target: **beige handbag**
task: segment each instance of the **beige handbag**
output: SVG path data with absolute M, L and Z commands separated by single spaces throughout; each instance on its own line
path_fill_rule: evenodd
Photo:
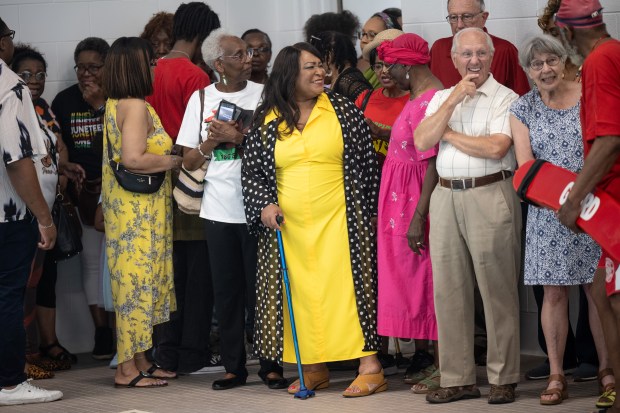
M 192 171 L 187 170 L 184 166 L 181 167 L 178 178 L 173 191 L 173 196 L 178 206 L 179 210 L 187 214 L 194 215 L 199 215 L 204 191 L 205 177 L 210 159 L 206 159 L 204 163 L 198 168 Z M 199 145 L 203 142 L 201 134 L 204 106 L 204 89 L 199 89 L 199 95 L 201 107 L 200 112 Z

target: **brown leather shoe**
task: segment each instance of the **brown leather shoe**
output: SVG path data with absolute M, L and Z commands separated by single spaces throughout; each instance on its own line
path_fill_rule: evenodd
M 513 383 L 514 384 L 500 385 L 491 385 L 488 401 L 489 404 L 500 404 L 511 403 L 515 401 L 515 391 L 517 384 Z

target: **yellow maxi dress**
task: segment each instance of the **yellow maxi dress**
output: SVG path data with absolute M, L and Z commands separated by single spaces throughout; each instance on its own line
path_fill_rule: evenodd
M 119 185 L 108 162 L 107 139 L 112 147 L 112 159 L 120 161 L 121 135 L 116 123 L 118 100 L 109 99 L 106 104 L 106 112 L 104 122 L 102 197 L 106 237 L 106 251 L 110 273 L 113 299 L 116 316 L 117 346 L 119 363 L 130 360 L 136 354 L 152 347 L 152 326 L 169 320 L 170 312 L 176 309 L 173 281 L 172 242 L 172 207 L 170 171 L 166 173 L 166 179 L 158 192 L 151 194 L 140 194 L 127 191 Z M 172 148 L 172 141 L 163 128 L 160 120 L 153 108 L 146 103 L 154 124 L 154 132 L 147 137 L 147 152 L 159 155 L 169 154 Z
M 343 168 L 343 154 L 344 148 L 341 128 L 334 110 L 326 95 L 321 94 L 302 133 L 297 130 L 290 136 L 276 142 L 275 149 L 276 176 L 279 202 L 285 218 L 282 234 L 292 293 L 292 298 L 302 363 L 308 364 L 357 358 L 376 353 L 363 351 L 365 343 L 357 312 L 348 241 Z M 286 300 L 284 298 L 284 345 L 283 362 L 296 363 Z M 267 117 L 266 123 L 276 117 L 273 113 Z

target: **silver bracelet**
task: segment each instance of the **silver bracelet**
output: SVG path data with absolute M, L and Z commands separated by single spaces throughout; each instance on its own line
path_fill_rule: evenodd
M 201 155 L 207 160 L 211 160 L 211 155 L 207 155 L 204 153 L 202 151 L 200 147 L 200 143 L 196 148 Z
M 52 221 L 48 226 L 44 226 L 39 223 L 39 225 L 38 223 L 39 228 L 44 229 L 48 229 L 53 227 L 54 226 L 54 222 Z

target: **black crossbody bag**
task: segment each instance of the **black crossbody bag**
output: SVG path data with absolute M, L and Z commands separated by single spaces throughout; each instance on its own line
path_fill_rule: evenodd
M 104 139 L 106 140 L 108 153 L 108 160 L 117 181 L 122 188 L 128 191 L 137 193 L 148 194 L 157 192 L 163 183 L 166 175 L 165 171 L 151 174 L 143 174 L 132 172 L 127 169 L 119 162 L 114 161 L 111 156 L 112 152 L 112 148 L 107 135 L 107 128 Z

